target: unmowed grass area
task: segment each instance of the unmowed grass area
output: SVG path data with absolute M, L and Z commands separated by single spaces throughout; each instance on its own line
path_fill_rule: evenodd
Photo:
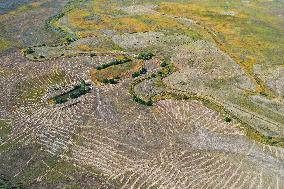
M 248 3 L 245 3 L 241 1 L 209 1 L 192 1 L 189 3 L 163 3 L 155 9 L 162 13 L 175 16 L 190 18 L 195 20 L 212 32 L 218 42 L 224 45 L 222 50 L 224 50 L 230 54 L 235 60 L 245 68 L 247 72 L 252 74 L 252 66 L 257 63 L 266 64 L 279 64 L 283 63 L 284 33 L 280 26 L 284 24 L 283 20 L 275 15 L 269 15 L 266 6 L 265 1 L 252 1 Z M 270 6 L 272 12 L 272 7 L 283 6 L 280 2 L 279 5 Z M 272 4 L 276 4 L 278 2 L 271 2 Z
M 7 137 L 11 132 L 12 131 L 10 125 L 9 127 L 9 123 L 6 121 L 8 120 L 0 119 L 0 142 L 1 144 L 1 140 L 5 140 L 6 137 L 7 139 Z
M 2 52 L 10 48 L 11 46 L 12 48 L 12 42 L 6 39 L 0 37 L 0 52 Z
M 78 36 L 83 37 L 100 36 L 102 31 L 108 30 L 113 31 L 119 34 L 127 33 L 148 32 L 152 31 L 157 32 L 165 32 L 169 34 L 177 33 L 187 35 L 191 37 L 196 40 L 204 37 L 202 36 L 207 34 L 198 27 L 193 26 L 189 28 L 188 25 L 178 21 L 172 17 L 167 17 L 160 14 L 152 14 L 130 15 L 126 12 L 119 10 L 119 6 L 125 6 L 129 4 L 127 2 L 123 3 L 118 3 L 106 1 L 95 1 L 90 3 L 83 7 L 73 9 L 70 12 L 66 13 L 66 17 L 69 21 L 67 26 L 63 26 L 69 28 L 76 33 L 78 33 Z
M 48 81 L 50 85 L 53 85 L 63 83 L 65 80 L 65 75 L 64 71 L 60 71 L 60 70 L 56 72 L 54 71 L 50 71 L 52 72 L 43 75 L 38 78 L 31 79 L 22 83 L 19 83 L 16 87 L 18 91 L 19 99 L 20 100 L 24 103 L 30 101 L 38 101 L 46 91 L 46 86 L 42 85 L 43 84 L 38 83 L 38 79 L 39 80 L 43 83 Z

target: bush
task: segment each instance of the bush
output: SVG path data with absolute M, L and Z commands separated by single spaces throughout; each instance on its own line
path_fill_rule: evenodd
M 267 97 L 268 96 L 265 92 L 261 91 L 260 94 L 261 95 Z
M 131 61 L 131 59 L 127 57 L 124 56 L 123 58 L 114 60 L 114 61 L 104 64 L 100 65 L 95 68 L 98 70 L 104 69 L 106 68 L 114 65 L 118 65 L 126 63 Z
M 140 73 L 138 72 L 134 72 L 132 75 L 133 78 L 139 77 L 140 75 Z
M 67 43 L 71 43 L 75 41 L 76 41 L 76 39 L 70 36 L 67 36 L 66 39 Z
M 133 100 L 138 103 L 143 104 L 141 105 L 152 106 L 153 104 L 153 102 L 151 100 L 147 101 L 145 101 L 141 99 L 136 96 L 133 96 Z
M 105 84 L 116 84 L 119 82 L 117 80 L 112 78 L 113 79 L 110 79 L 104 78 L 101 82 Z
M 138 59 L 147 60 L 153 59 L 151 58 L 155 55 L 153 53 L 149 52 L 143 52 L 139 54 L 138 55 Z
M 110 66 L 113 65 L 117 65 L 125 63 L 130 61 L 132 60 L 128 57 L 124 56 L 123 58 L 114 60 L 115 61 L 110 62 Z
M 166 67 L 167 66 L 167 62 L 165 61 L 164 61 L 159 65 L 162 67 Z
M 231 118 L 227 117 L 225 117 L 225 121 L 227 122 L 231 122 L 233 120 Z
M 146 74 L 147 73 L 147 69 L 143 67 L 140 71 L 140 74 Z
M 134 72 L 132 75 L 133 78 L 139 77 L 140 75 L 145 74 L 147 73 L 147 69 L 143 67 L 142 69 L 137 72 Z
M 62 104 L 66 102 L 67 100 L 64 99 L 58 96 L 59 97 L 55 97 L 54 99 L 56 104 Z
M 117 84 L 118 82 L 114 79 L 109 79 L 109 83 L 112 84 Z
M 27 54 L 31 54 L 35 52 L 35 51 L 30 47 L 26 49 L 25 53 Z
M 161 64 L 159 65 L 162 67 L 167 67 L 171 65 L 171 62 L 169 58 L 164 58 Z

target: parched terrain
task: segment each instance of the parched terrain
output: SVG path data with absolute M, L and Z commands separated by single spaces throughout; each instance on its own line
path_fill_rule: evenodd
M 284 187 L 284 54 L 283 1 L 186 1 L 178 0 L 152 1 L 72 0 L 68 1 L 50 0 L 28 1 L 0 3 L 0 48 L 0 188 L 81 188 L 100 189 L 105 188 L 143 189 L 162 188 L 166 189 L 205 188 L 247 188 L 280 189 Z

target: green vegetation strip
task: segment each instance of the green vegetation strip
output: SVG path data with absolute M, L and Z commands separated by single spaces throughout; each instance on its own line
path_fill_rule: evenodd
M 147 73 L 147 69 L 143 67 L 144 68 L 142 68 L 138 71 L 133 73 L 132 76 L 134 78 L 135 78 Z
M 200 101 L 207 107 L 221 113 L 223 115 L 225 115 L 224 120 L 226 122 L 231 122 L 233 118 L 241 124 L 241 129 L 244 129 L 247 137 L 251 139 L 259 142 L 265 144 L 273 146 L 284 147 L 284 138 L 277 137 L 273 137 L 264 135 L 234 115 L 222 105 L 207 98 L 207 97 L 198 95 L 193 93 L 185 93 L 181 91 L 174 90 L 170 90 L 164 91 L 160 93 L 150 97 L 148 100 L 144 100 L 138 97 L 134 90 L 135 86 L 144 81 L 144 80 L 148 80 L 154 78 L 158 78 L 163 83 L 162 79 L 168 76 L 174 72 L 175 68 L 172 63 L 170 63 L 169 59 L 165 59 L 161 64 L 162 69 L 158 71 L 158 72 L 146 77 L 137 79 L 131 84 L 130 89 L 130 93 L 135 101 L 143 105 L 150 106 L 154 105 L 152 104 L 161 100 L 171 99 L 178 100 L 196 100 Z
M 68 44 L 77 40 L 78 40 L 78 38 L 76 34 L 72 33 L 62 26 L 59 26 L 55 23 L 57 22 L 62 18 L 66 15 L 65 14 L 69 12 L 80 5 L 80 3 L 81 3 L 87 0 L 70 0 L 59 13 L 52 17 L 47 20 L 46 24 L 49 29 L 63 37 L 64 39 Z
M 152 78 L 158 78 L 161 82 L 161 80 L 169 75 L 174 72 L 175 68 L 174 68 L 173 64 L 171 64 L 169 59 L 165 58 L 162 63 L 161 65 L 163 65 L 161 69 L 158 72 L 145 77 L 137 79 L 133 82 L 130 88 L 130 94 L 132 94 L 133 98 L 133 100 L 143 105 L 150 106 L 154 103 L 153 102 L 152 98 L 148 98 L 150 99 L 146 101 L 140 98 L 136 95 L 134 90 L 135 86 L 145 80 L 148 80 Z
M 124 57 L 116 59 L 115 60 L 105 64 L 100 65 L 96 67 L 97 70 L 101 70 L 114 65 L 118 65 L 126 63 L 132 61 L 129 57 L 124 56 Z
M 117 84 L 119 79 L 121 78 L 118 77 L 116 78 L 109 79 L 105 78 L 100 81 L 105 84 Z
M 148 60 L 153 59 L 151 58 L 155 55 L 153 53 L 149 52 L 143 52 L 137 55 L 139 56 L 136 58 L 144 60 Z
M 85 83 L 85 81 L 81 81 L 80 85 L 76 85 L 73 89 L 63 94 L 61 94 L 52 98 L 51 100 L 56 104 L 62 104 L 72 99 L 74 99 L 86 94 L 91 90 L 90 84 Z

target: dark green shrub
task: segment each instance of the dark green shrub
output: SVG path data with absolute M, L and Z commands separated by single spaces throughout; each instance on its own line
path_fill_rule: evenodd
M 35 51 L 30 47 L 26 49 L 25 53 L 27 54 L 31 54 L 35 52 Z
M 67 100 L 64 99 L 59 96 L 54 98 L 56 104 L 62 104 L 66 102 Z
M 146 74 L 147 73 L 147 69 L 143 67 L 140 71 L 140 74 Z
M 104 69 L 111 66 L 116 65 L 118 65 L 126 63 L 131 61 L 131 59 L 127 57 L 123 57 L 122 59 L 117 59 L 111 62 L 97 66 L 96 69 L 99 70 Z
M 167 62 L 165 61 L 164 61 L 159 65 L 162 67 L 166 67 L 167 66 Z
M 76 39 L 70 36 L 67 36 L 66 39 L 67 43 L 71 43 L 75 41 L 76 41 Z
M 80 85 L 75 85 L 73 89 L 63 94 L 61 94 L 53 98 L 56 104 L 61 104 L 66 102 L 71 99 L 74 99 L 86 94 L 86 93 L 90 92 L 91 89 L 90 84 L 85 83 L 84 79 L 83 81 L 81 81 Z
M 117 84 L 118 82 L 114 79 L 109 79 L 109 83 L 112 84 Z
M 261 90 L 260 95 L 265 96 L 269 96 L 264 92 L 262 91 Z
M 225 121 L 227 122 L 231 122 L 233 120 L 231 118 L 227 117 L 225 117 Z
M 140 73 L 138 72 L 134 72 L 132 75 L 133 78 L 139 77 L 140 75 Z
M 116 84 L 119 82 L 117 80 L 112 78 L 113 79 L 110 79 L 104 78 L 101 82 L 105 84 Z
M 148 106 L 152 106 L 153 104 L 151 100 L 147 101 L 145 101 L 141 99 L 136 96 L 133 96 L 133 100 L 138 103 L 144 105 Z
M 153 53 L 149 52 L 143 52 L 137 55 L 139 56 L 136 58 L 144 60 L 148 60 L 153 59 L 151 58 L 155 55 Z
M 147 69 L 145 68 L 143 68 L 137 72 L 134 72 L 132 75 L 133 78 L 139 77 L 140 75 L 145 74 L 147 73 Z

